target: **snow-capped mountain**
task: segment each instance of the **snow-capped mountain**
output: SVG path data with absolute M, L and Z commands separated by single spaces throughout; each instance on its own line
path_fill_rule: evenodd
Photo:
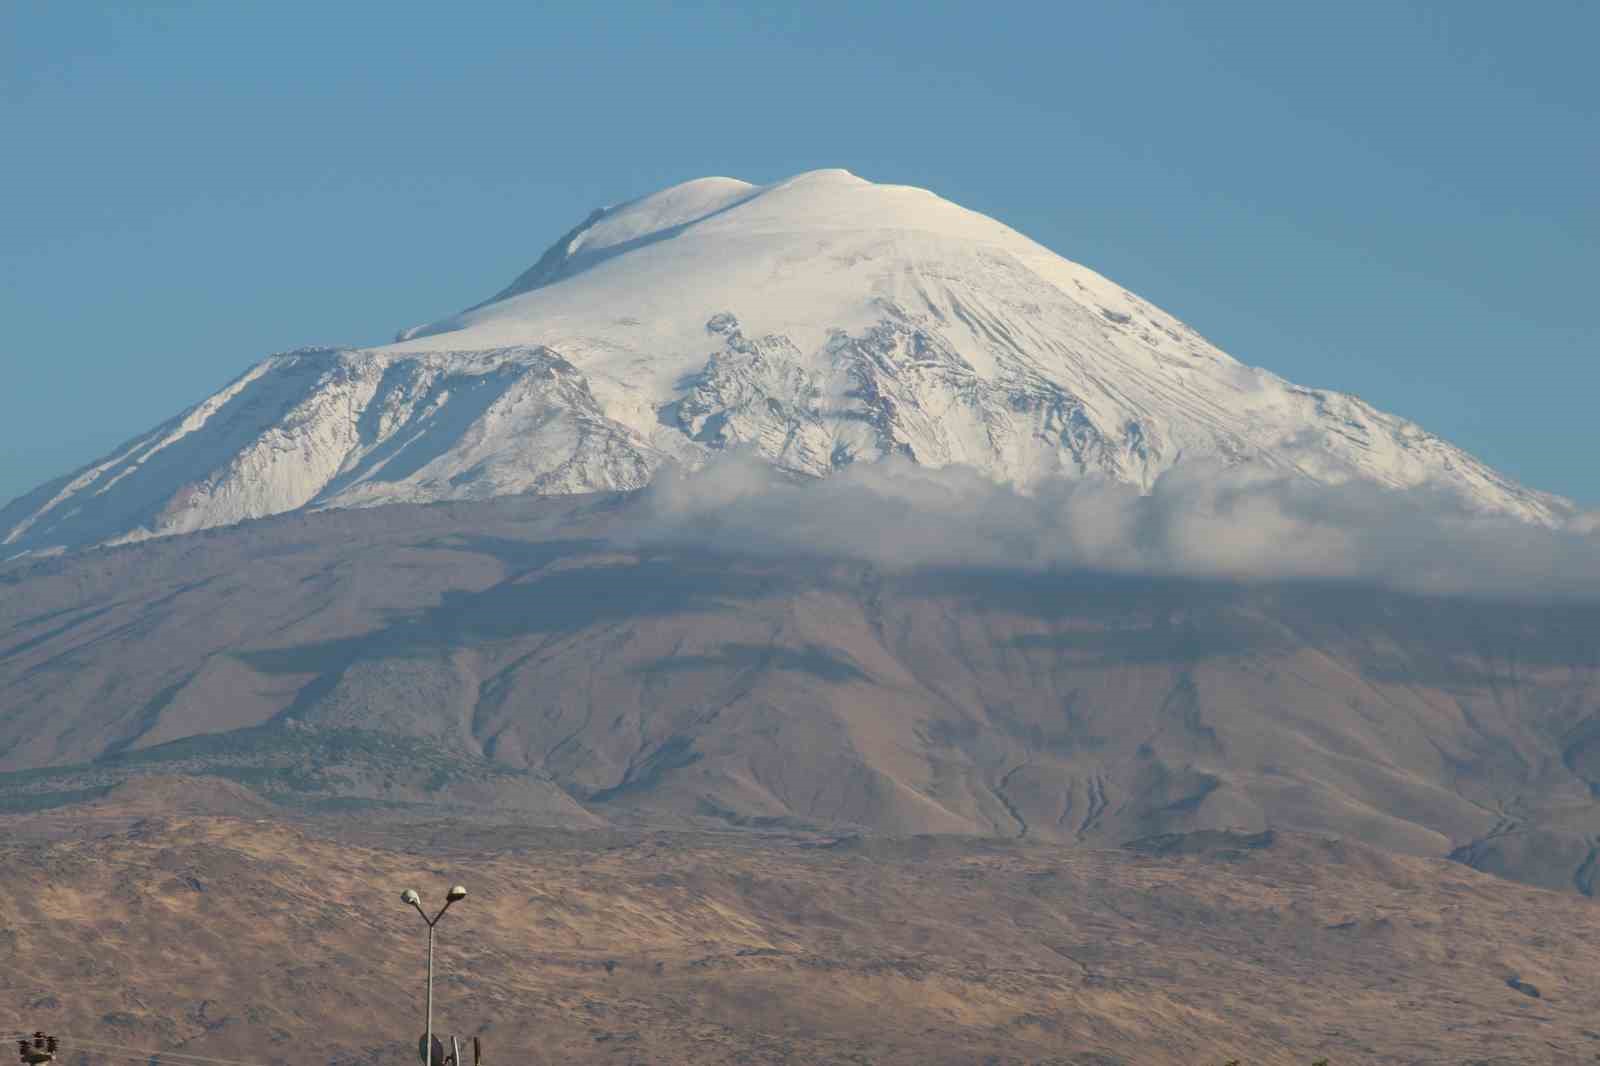
M 1180 459 L 1255 460 L 1321 480 L 1366 478 L 1391 486 L 1441 485 L 1491 511 L 1552 523 L 1568 512 L 1566 501 L 1522 487 L 1417 426 L 1341 393 L 1300 387 L 1229 357 L 1166 312 L 993 220 L 914 187 L 874 184 L 841 170 L 820 170 L 764 187 L 726 178 L 701 178 L 589 216 L 496 297 L 451 318 L 402 331 L 394 344 L 374 348 L 301 350 L 267 358 L 208 399 L 87 468 L 17 499 L 0 511 L 4 555 L 181 533 L 297 509 L 640 487 L 669 459 L 692 466 L 717 449 L 742 446 L 789 470 L 815 475 L 897 453 L 928 465 L 965 464 L 1021 486 L 1049 477 L 1103 475 L 1145 487 Z

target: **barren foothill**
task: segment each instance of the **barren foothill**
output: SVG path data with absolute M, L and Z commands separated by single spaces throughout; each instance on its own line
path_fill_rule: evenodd
M 116 549 L 0 566 L 0 810 L 33 810 L 91 799 L 146 775 L 209 775 L 295 809 L 403 808 L 461 817 L 517 816 L 542 824 L 993 836 L 1109 849 L 1154 833 L 1218 829 L 1323 832 L 1418 856 L 1447 857 L 1548 888 L 1593 891 L 1600 820 L 1600 608 L 1588 603 L 1516 603 L 1402 593 L 1351 583 L 1202 581 L 1079 572 L 1017 573 L 754 556 L 621 544 L 648 513 L 638 496 L 604 495 L 300 514 Z
M 423 926 L 397 896 L 408 885 L 433 896 L 460 880 L 471 895 L 441 923 L 436 1025 L 445 1033 L 482 1036 L 494 1063 L 1025 1063 L 1181 1066 L 1238 1059 L 1250 1064 L 1578 1063 L 1600 1052 L 1599 916 L 1591 900 L 1500 880 L 1452 862 L 1405 857 L 1319 835 L 1206 832 L 1168 835 L 1109 850 L 972 839 L 542 829 L 508 823 L 359 819 L 162 814 L 158 797 L 0 820 L 0 937 L 9 963 L 0 974 L 11 1029 L 42 1027 L 68 1037 L 68 1064 L 118 1061 L 87 1053 L 86 1044 L 281 1063 L 410 1063 L 421 1018 Z

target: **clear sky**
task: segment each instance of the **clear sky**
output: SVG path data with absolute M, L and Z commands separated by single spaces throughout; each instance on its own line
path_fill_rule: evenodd
M 206 395 L 265 354 L 306 344 L 370 343 L 490 296 L 593 208 L 711 173 L 762 181 L 840 165 L 870 179 L 919 185 L 1001 220 L 1177 314 L 1237 357 L 1309 385 L 1343 389 L 1419 422 L 1527 483 L 1600 504 L 1600 148 L 1599 5 L 1585 0 L 1434 0 L 1021 3 L 295 3 L 107 4 L 6 0 L 0 21 L 0 501 L 96 457 Z

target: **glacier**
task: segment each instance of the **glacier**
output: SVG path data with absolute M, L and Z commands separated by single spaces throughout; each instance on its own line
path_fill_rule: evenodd
M 1555 526 L 1575 512 L 1568 500 L 1522 486 L 1422 428 L 1341 392 L 1299 386 L 1228 356 L 1174 316 L 1000 223 L 915 187 L 872 183 L 844 170 L 817 170 L 763 187 L 725 177 L 697 179 L 590 215 L 498 294 L 458 315 L 402 330 L 389 346 L 305 349 L 270 356 L 205 400 L 104 458 L 0 508 L 0 558 L 187 533 L 292 510 L 642 488 L 664 467 L 695 468 L 719 451 L 738 448 L 793 473 L 823 477 L 849 464 L 897 456 L 932 467 L 960 464 L 1024 491 L 1046 478 L 1104 477 L 1146 489 L 1180 461 L 1251 462 L 1323 483 L 1363 479 L 1394 488 L 1440 488 L 1484 512 Z

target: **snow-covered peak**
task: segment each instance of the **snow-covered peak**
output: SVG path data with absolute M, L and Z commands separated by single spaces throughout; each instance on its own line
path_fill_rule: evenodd
M 536 264 L 494 297 L 462 313 L 400 334 L 401 351 L 437 347 L 440 334 L 451 334 L 450 345 L 471 348 L 540 344 L 585 347 L 593 337 L 593 324 L 622 302 L 635 310 L 614 318 L 617 326 L 636 324 L 634 344 L 649 344 L 661 351 L 696 350 L 708 313 L 733 308 L 748 335 L 786 334 L 803 349 L 815 348 L 835 329 L 854 331 L 881 319 L 884 303 L 917 308 L 946 296 L 945 281 L 958 280 L 977 295 L 994 286 L 1016 288 L 1000 276 L 1007 273 L 1076 295 L 1089 292 L 1099 304 L 1124 312 L 1127 294 L 1101 276 L 1065 260 L 999 222 L 913 186 L 873 183 L 842 169 L 823 168 L 760 187 L 726 178 L 701 178 L 614 208 L 599 210 L 551 246 Z M 969 347 L 981 367 L 993 366 L 980 344 Z
M 683 183 L 614 207 L 597 209 L 584 222 L 558 239 L 529 269 L 489 300 L 447 319 L 402 331 L 397 342 L 464 330 L 476 332 L 465 343 L 516 343 L 527 339 L 526 323 L 537 333 L 548 315 L 561 312 L 564 300 L 583 296 L 569 288 L 558 294 L 533 294 L 629 253 L 629 263 L 613 267 L 604 279 L 585 287 L 589 293 L 604 297 L 607 285 L 629 285 L 643 273 L 676 274 L 680 283 L 699 279 L 701 289 L 749 288 L 754 270 L 770 273 L 773 256 L 805 254 L 822 234 L 876 235 L 877 243 L 892 235 L 974 242 L 1012 243 L 1027 248 L 1029 253 L 1048 253 L 996 221 L 954 205 L 921 188 L 871 183 L 843 169 L 819 169 L 762 187 L 727 177 L 707 177 Z
M 584 253 L 595 254 L 699 222 L 760 192 L 760 187 L 737 179 L 722 177 L 708 177 L 683 183 L 607 210 L 599 220 L 585 229 L 569 251 L 573 254 Z
M 697 179 L 588 215 L 499 293 L 467 311 L 403 332 L 394 344 L 372 349 L 298 352 L 269 359 L 213 397 L 104 460 L 0 510 L 0 539 L 12 552 L 181 532 L 297 508 L 641 487 L 667 459 L 692 466 L 722 447 L 748 448 L 786 469 L 822 476 L 846 464 L 898 454 L 928 465 L 966 464 L 1018 485 L 1055 477 L 1107 476 L 1145 487 L 1180 459 L 1249 460 L 1327 482 L 1361 477 L 1392 486 L 1440 485 L 1488 510 L 1553 523 L 1571 510 L 1566 501 L 1522 487 L 1415 425 L 1340 393 L 1300 387 L 1234 360 L 1164 311 L 996 221 L 915 187 L 873 183 L 843 170 L 814 170 L 764 187 L 724 176 Z

